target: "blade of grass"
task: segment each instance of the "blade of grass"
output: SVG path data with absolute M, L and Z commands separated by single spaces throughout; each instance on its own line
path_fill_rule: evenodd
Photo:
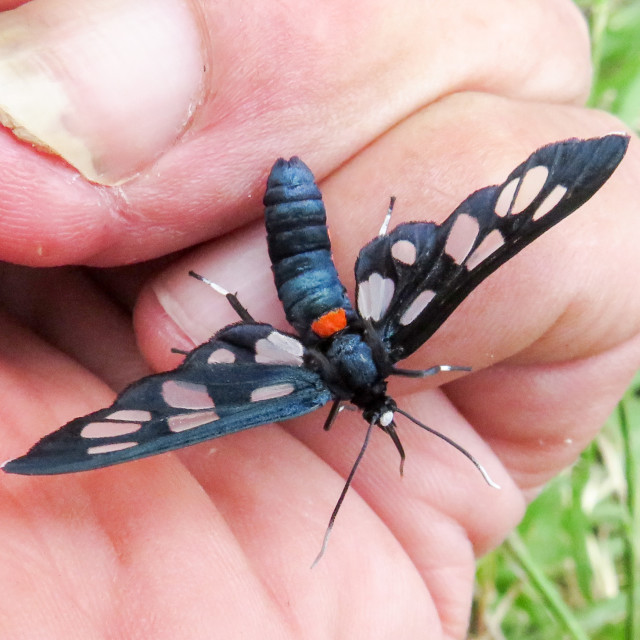
M 526 546 L 518 534 L 514 531 L 505 542 L 506 547 L 516 560 L 529 578 L 530 584 L 537 592 L 547 605 L 548 611 L 556 620 L 559 625 L 565 628 L 572 640 L 589 640 L 587 636 L 570 609 L 565 603 L 552 582 L 548 580 L 543 572 L 530 554 Z
M 625 546 L 624 560 L 625 564 L 625 571 L 629 581 L 627 588 L 627 613 L 625 631 L 627 640 L 635 640 L 638 636 L 640 610 L 635 606 L 638 601 L 638 579 L 640 575 L 640 555 L 638 551 L 638 519 L 640 515 L 638 511 L 638 462 L 633 444 L 633 435 L 627 411 L 628 398 L 626 397 L 618 404 L 617 413 L 624 444 L 624 460 L 627 489 L 627 506 L 629 515 L 628 526 L 629 530 L 624 538 Z
M 603 55 L 604 45 L 604 38 L 610 17 L 611 9 L 609 0 L 599 0 L 591 4 L 591 30 L 593 77 L 595 78 L 599 77 Z

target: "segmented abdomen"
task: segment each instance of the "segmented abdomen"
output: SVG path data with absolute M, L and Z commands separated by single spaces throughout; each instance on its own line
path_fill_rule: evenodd
M 336 309 L 345 309 L 347 321 L 355 316 L 344 287 L 340 281 L 331 257 L 331 249 L 326 222 L 326 215 L 320 191 L 315 184 L 313 174 L 299 158 L 294 157 L 287 161 L 281 158 L 274 164 L 267 182 L 267 188 L 264 198 L 268 247 L 277 290 L 288 320 L 300 335 L 309 339 L 319 337 L 311 329 L 312 324 Z

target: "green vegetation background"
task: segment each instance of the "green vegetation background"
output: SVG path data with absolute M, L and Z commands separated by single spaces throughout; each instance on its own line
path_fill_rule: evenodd
M 601 433 L 573 467 L 554 480 L 532 504 L 517 531 L 498 549 L 481 560 L 478 567 L 476 592 L 470 638 L 477 640 L 588 640 L 640 640 L 640 509 L 638 505 L 640 482 L 640 375 L 636 380 Z M 594 82 L 590 105 L 613 112 L 636 131 L 640 133 L 640 0 L 577 0 L 588 20 L 592 36 Z

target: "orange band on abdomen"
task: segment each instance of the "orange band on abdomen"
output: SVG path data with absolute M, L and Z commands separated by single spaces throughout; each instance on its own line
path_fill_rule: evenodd
M 333 310 L 325 314 L 313 322 L 311 326 L 312 331 L 321 338 L 326 338 L 343 329 L 347 326 L 347 321 L 345 309 L 339 308 L 340 309 Z

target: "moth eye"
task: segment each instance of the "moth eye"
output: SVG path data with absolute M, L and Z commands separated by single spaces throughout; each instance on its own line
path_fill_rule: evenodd
M 87 449 L 87 453 L 91 455 L 97 454 L 101 454 L 119 451 L 125 449 L 132 447 L 137 446 L 138 442 L 123 442 L 119 443 L 113 443 L 101 445 L 94 446 Z
M 479 264 L 500 248 L 505 243 L 502 234 L 497 229 L 493 229 L 482 241 L 465 262 L 465 266 L 470 270 L 474 269 Z
M 167 380 L 162 385 L 162 397 L 166 404 L 175 408 L 196 410 L 214 408 L 214 403 L 208 393 L 206 386 L 200 384 L 192 383 L 176 380 Z
M 407 240 L 399 240 L 392 245 L 391 252 L 393 258 L 400 262 L 410 265 L 414 264 L 417 254 L 416 248 L 414 244 Z
M 388 278 L 383 278 L 380 274 L 373 272 L 366 281 L 361 282 L 359 285 L 357 302 L 360 313 L 363 318 L 378 321 L 386 311 L 392 299 L 395 288 L 394 281 Z
M 231 350 L 224 348 L 218 348 L 211 353 L 207 360 L 208 364 L 219 364 L 226 363 L 230 364 L 235 362 L 236 358 L 235 354 Z
M 291 394 L 295 389 L 294 385 L 289 383 L 282 383 L 280 384 L 270 385 L 262 387 L 259 387 L 252 391 L 250 398 L 251 402 L 258 402 L 273 399 Z
M 435 296 L 435 292 L 430 290 L 425 290 L 420 293 L 402 315 L 399 321 L 400 325 L 405 326 L 411 324 L 427 306 Z
M 536 210 L 533 216 L 533 220 L 537 220 L 539 219 L 551 211 L 562 199 L 567 191 L 566 187 L 558 184 L 554 188 L 546 197 Z
M 215 411 L 210 410 L 208 411 L 204 411 L 186 414 L 181 414 L 169 417 L 167 420 L 167 425 L 172 432 L 181 432 L 207 424 L 219 419 L 219 417 Z
M 477 219 L 467 214 L 459 214 L 455 220 L 447 238 L 444 251 L 458 264 L 462 264 L 470 251 L 476 239 L 479 232 L 479 223 Z

